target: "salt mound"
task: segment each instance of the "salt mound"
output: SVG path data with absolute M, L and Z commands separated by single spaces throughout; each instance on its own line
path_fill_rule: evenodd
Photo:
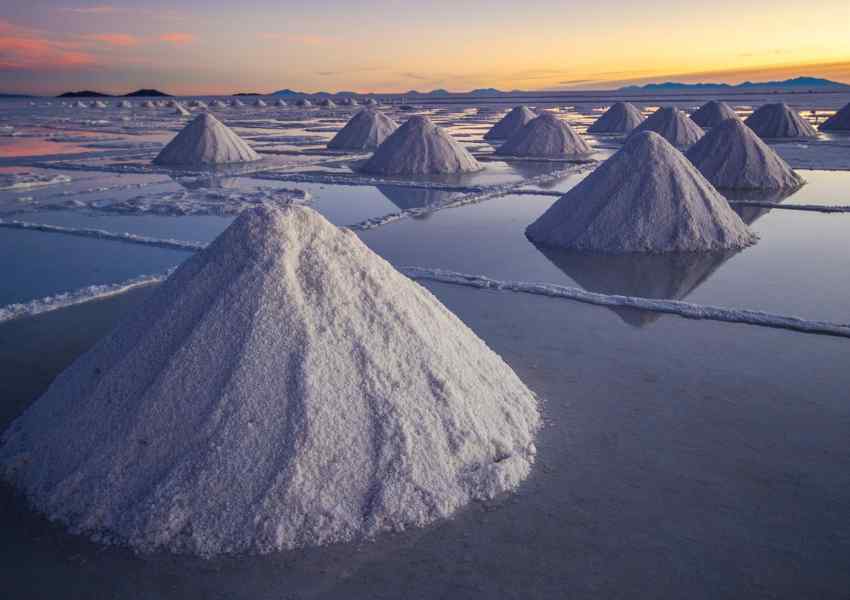
M 247 143 L 210 113 L 202 113 L 194 119 L 170 142 L 162 150 L 154 160 L 154 164 L 173 166 L 196 166 L 255 161 L 261 158 Z
M 825 131 L 850 131 L 850 102 L 841 109 L 821 124 L 818 130 Z
M 489 130 L 484 136 L 485 140 L 498 139 L 507 139 L 523 128 L 528 123 L 538 116 L 526 106 L 521 105 L 515 107 Z
M 74 105 L 75 107 L 80 108 L 87 108 L 86 104 L 81 101 L 77 101 Z
M 286 101 L 282 99 L 278 99 L 275 103 L 275 106 L 280 107 L 286 107 L 287 105 Z
M 153 102 L 148 100 L 149 101 L 144 101 L 141 105 L 141 107 L 147 109 L 151 109 L 156 108 L 156 106 Z
M 108 106 L 105 102 L 101 101 L 96 101 L 92 103 L 92 107 L 94 108 L 98 108 L 103 109 L 107 108 Z
M 695 143 L 705 132 L 682 111 L 674 107 L 661 107 L 634 129 L 631 135 L 646 131 L 651 131 L 659 134 L 676 147 L 685 147 Z
M 446 174 L 478 171 L 482 169 L 481 165 L 473 158 L 463 146 L 425 116 L 413 116 L 383 142 L 373 155 L 361 168 L 363 172 L 387 175 L 413 175 Z
M 254 106 L 262 108 L 262 107 L 266 107 L 268 106 L 266 102 L 259 98 L 254 102 Z
M 208 108 L 206 103 L 201 100 L 192 100 L 194 101 L 190 102 L 189 106 L 194 107 L 192 108 L 204 109 Z
M 369 98 L 363 103 L 367 106 L 376 106 L 379 104 L 378 103 L 375 99 L 371 98 Z
M 817 137 L 817 132 L 813 127 L 783 102 L 763 105 L 750 115 L 745 122 L 756 134 L 763 138 L 773 139 L 780 138 L 802 138 Z
M 377 110 L 365 108 L 357 112 L 326 146 L 332 149 L 350 149 L 354 150 L 367 149 L 375 149 L 399 127 L 394 120 Z
M 214 99 L 210 104 L 210 107 L 222 109 L 222 108 L 226 108 L 229 106 L 223 101 L 218 99 Z
M 162 550 L 210 556 L 226 553 L 258 553 L 365 538 L 381 531 L 420 526 L 447 517 L 474 499 L 487 499 L 516 487 L 527 475 L 534 458 L 534 438 L 539 421 L 535 398 L 503 360 L 423 287 L 400 274 L 348 230 L 335 227 L 308 207 L 260 207 L 245 212 L 206 249 L 187 260 L 131 317 L 68 368 L 2 436 L 0 474 L 24 491 L 36 509 L 80 532 L 145 551 Z
M 127 108 L 132 108 L 133 104 L 129 101 L 126 100 L 122 101 L 118 104 L 118 108 L 129 109 Z
M 178 103 L 175 102 L 174 105 L 175 110 L 175 114 L 185 117 L 191 116 L 191 113 L 184 107 Z
M 304 98 L 302 98 L 296 101 L 296 105 L 300 107 L 309 107 L 313 106 L 312 102 L 308 99 Z
M 234 99 L 231 103 L 231 106 L 235 108 L 241 108 L 245 106 L 245 105 L 242 101 L 238 99 Z
M 643 122 L 644 118 L 638 108 L 631 103 L 623 102 L 618 102 L 613 105 L 588 128 L 588 132 L 596 134 L 603 133 L 629 133 Z
M 545 112 L 529 122 L 496 150 L 496 154 L 526 157 L 569 157 L 586 155 L 592 152 L 591 147 L 567 123 L 551 113 Z
M 754 243 L 755 237 L 728 203 L 684 156 L 659 135 L 652 132 L 632 134 L 619 151 L 563 196 L 525 230 L 529 239 L 538 244 L 584 251 L 613 254 L 636 252 L 658 253 L 684 251 L 707 251 L 741 248 Z
M 768 190 L 799 187 L 803 181 L 778 154 L 757 136 L 753 131 L 737 118 L 731 118 L 714 127 L 687 152 L 686 156 L 715 187 L 733 189 L 763 189 Z
M 327 99 L 320 100 L 319 105 L 326 108 L 334 108 L 337 106 L 332 100 L 325 98 Z
M 728 119 L 738 119 L 737 113 L 727 103 L 720 101 L 712 100 L 707 102 L 691 115 L 691 119 L 701 127 L 708 128 L 713 127 Z

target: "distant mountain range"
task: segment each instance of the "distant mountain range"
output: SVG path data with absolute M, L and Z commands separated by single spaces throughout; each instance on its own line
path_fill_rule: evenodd
M 825 79 L 812 77 L 798 77 L 781 81 L 753 82 L 749 81 L 734 85 L 725 83 L 687 83 L 675 82 L 653 83 L 640 86 L 634 85 L 623 87 L 617 91 L 686 91 L 691 90 L 695 91 L 728 90 L 766 90 L 781 89 L 804 90 L 823 90 L 827 89 L 840 90 L 850 90 L 850 85 Z
M 72 98 L 105 97 L 116 97 L 112 95 L 89 90 L 78 91 L 66 92 L 58 96 L 60 98 Z M 141 89 L 118 97 L 171 97 L 171 95 L 155 89 Z

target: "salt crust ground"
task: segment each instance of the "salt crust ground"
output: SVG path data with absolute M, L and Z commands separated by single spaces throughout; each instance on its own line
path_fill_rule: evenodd
M 534 457 L 534 437 L 539 421 L 535 398 L 508 366 L 433 296 L 369 250 L 352 232 L 334 227 L 311 209 L 262 207 L 245 212 L 205 250 L 189 259 L 132 315 L 57 378 L 50 389 L 3 433 L 0 459 L 2 475 L 23 490 L 36 508 L 78 532 L 143 551 L 159 549 L 209 556 L 225 553 L 257 553 L 368 537 L 381 531 L 421 526 L 452 514 L 473 499 L 489 498 L 514 488 L 528 473 Z
M 526 235 L 534 242 L 543 245 L 583 251 L 616 254 L 634 252 L 650 253 L 708 251 L 742 248 L 755 242 L 756 238 L 728 203 L 685 157 L 661 136 L 652 132 L 642 132 L 630 136 L 624 147 L 563 196 L 526 229 Z

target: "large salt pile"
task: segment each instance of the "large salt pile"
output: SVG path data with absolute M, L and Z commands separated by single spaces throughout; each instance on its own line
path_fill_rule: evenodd
M 79 532 L 144 551 L 163 550 L 210 556 L 226 553 L 258 553 L 364 538 L 383 531 L 424 525 L 448 516 L 474 499 L 488 499 L 515 488 L 528 474 L 535 455 L 534 438 L 539 422 L 536 400 L 505 362 L 424 288 L 399 273 L 348 230 L 335 227 L 308 207 L 260 207 L 245 212 L 205 250 L 187 260 L 137 311 L 90 351 L 76 360 L 2 436 L 0 473 L 25 493 L 35 508 Z
M 196 166 L 255 161 L 261 158 L 247 143 L 210 113 L 202 113 L 194 119 L 173 139 L 162 150 L 153 161 L 156 164 L 174 166 Z
M 370 159 L 360 167 L 363 172 L 387 175 L 420 175 L 461 173 L 482 170 L 481 166 L 459 142 L 425 116 L 413 116 L 383 142 Z
M 552 158 L 585 156 L 593 151 L 578 133 L 573 130 L 566 122 L 549 112 L 545 112 L 535 118 L 514 134 L 500 147 L 496 150 L 496 154 L 524 157 L 540 157 Z
M 700 140 L 689 149 L 686 156 L 715 187 L 733 189 L 755 189 L 774 190 L 799 187 L 803 181 L 777 153 L 764 142 L 746 125 L 737 118 L 731 118 L 714 127 Z
M 525 230 L 529 239 L 537 244 L 583 251 L 614 254 L 634 252 L 659 253 L 685 251 L 707 251 L 741 248 L 754 243 L 755 237 L 727 202 L 685 157 L 660 135 L 652 132 L 632 134 L 619 151 L 563 196 Z
M 713 127 L 728 119 L 737 119 L 737 113 L 727 103 L 720 101 L 712 100 L 707 102 L 691 115 L 691 119 L 698 125 L 705 128 Z
M 821 124 L 819 128 L 822 131 L 850 131 L 850 103 L 849 103 Z
M 357 112 L 326 146 L 332 149 L 349 149 L 353 150 L 370 149 L 375 149 L 398 128 L 398 124 L 381 112 L 373 109 L 365 108 Z
M 639 109 L 630 103 L 624 102 L 618 102 L 613 105 L 588 128 L 588 132 L 596 134 L 603 133 L 629 133 L 644 121 L 644 119 Z
M 674 107 L 661 107 L 634 129 L 631 135 L 647 131 L 651 131 L 660 135 L 673 145 L 679 147 L 690 146 L 703 136 L 705 132 L 682 111 Z
M 763 138 L 773 139 L 784 138 L 804 138 L 817 137 L 817 131 L 785 103 L 766 104 L 760 107 L 749 116 L 745 122 L 756 134 Z
M 528 123 L 537 117 L 537 114 L 524 105 L 520 105 L 515 107 L 489 130 L 484 136 L 485 140 L 500 139 L 508 139 L 522 128 Z

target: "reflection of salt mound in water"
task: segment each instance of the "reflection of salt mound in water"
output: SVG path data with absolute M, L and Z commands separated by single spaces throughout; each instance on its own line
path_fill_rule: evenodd
M 819 130 L 822 131 L 850 131 L 850 102 L 842 108 L 820 125 Z
M 308 99 L 304 98 L 302 98 L 296 101 L 296 105 L 300 107 L 309 107 L 313 106 L 312 102 Z
M 817 137 L 817 131 L 786 104 L 782 103 L 765 104 L 759 108 L 748 117 L 745 122 L 756 134 L 763 138 L 773 139 L 784 138 L 804 138 Z
M 803 181 L 778 154 L 742 122 L 735 117 L 715 126 L 687 152 L 686 156 L 715 187 L 733 189 L 778 189 L 799 187 Z
M 326 146 L 332 149 L 349 149 L 353 150 L 370 149 L 375 149 L 398 128 L 398 124 L 381 112 L 373 109 L 364 108 L 357 112 Z
M 515 107 L 499 121 L 484 135 L 484 139 L 488 140 L 497 139 L 507 139 L 523 128 L 528 123 L 537 117 L 537 114 L 524 105 L 520 105 Z
M 530 240 L 538 244 L 582 251 L 616 254 L 635 252 L 661 253 L 668 252 L 697 252 L 741 248 L 754 243 L 755 237 L 730 207 L 728 203 L 684 156 L 660 136 L 651 132 L 643 132 L 629 137 L 624 147 L 563 196 L 525 231 Z
M 737 113 L 726 103 L 721 101 L 711 100 L 706 103 L 693 113 L 690 118 L 698 125 L 705 128 L 713 127 L 728 119 L 737 119 Z
M 604 255 L 578 253 L 539 246 L 539 250 L 566 275 L 587 291 L 604 294 L 668 300 L 683 300 L 693 291 L 707 280 L 719 267 L 739 251 L 733 250 L 695 253 L 687 252 L 656 254 Z M 659 319 L 662 313 L 617 307 L 611 309 L 625 322 L 638 327 L 647 325 Z
M 382 185 L 378 185 L 377 188 L 391 202 L 401 210 L 436 209 L 451 199 L 455 194 L 444 190 L 436 190 L 420 188 L 411 188 L 402 186 Z M 413 218 L 427 218 L 431 213 L 425 212 Z
M 624 102 L 618 102 L 613 105 L 588 128 L 588 132 L 596 134 L 603 133 L 629 133 L 640 124 L 644 120 L 640 111 L 633 104 Z
M 524 157 L 554 158 L 584 156 L 592 152 L 590 146 L 568 124 L 551 113 L 545 112 L 528 123 L 496 150 L 496 154 Z
M 472 172 L 481 170 L 481 166 L 460 143 L 455 140 L 446 132 L 424 116 L 413 116 L 383 142 L 370 159 L 361 166 L 362 172 L 387 175 L 421 175 Z
M 699 140 L 705 132 L 682 111 L 674 107 L 661 107 L 634 129 L 631 135 L 646 131 L 651 131 L 660 135 L 673 145 L 679 147 L 689 146 Z
M 202 113 L 194 119 L 167 145 L 163 149 L 154 160 L 155 164 L 171 166 L 198 166 L 255 161 L 261 158 L 247 143 L 210 113 Z
M 508 366 L 422 286 L 403 276 L 347 230 L 335 227 L 311 209 L 262 207 L 244 213 L 206 249 L 190 258 L 127 320 L 56 379 L 51 388 L 6 430 L 0 450 L 1 473 L 25 492 L 36 508 L 75 530 L 146 551 L 159 549 L 209 556 L 225 553 L 259 553 L 363 538 L 382 531 L 421 526 L 450 515 L 474 499 L 487 499 L 516 487 L 530 472 L 539 417 L 534 397 Z

